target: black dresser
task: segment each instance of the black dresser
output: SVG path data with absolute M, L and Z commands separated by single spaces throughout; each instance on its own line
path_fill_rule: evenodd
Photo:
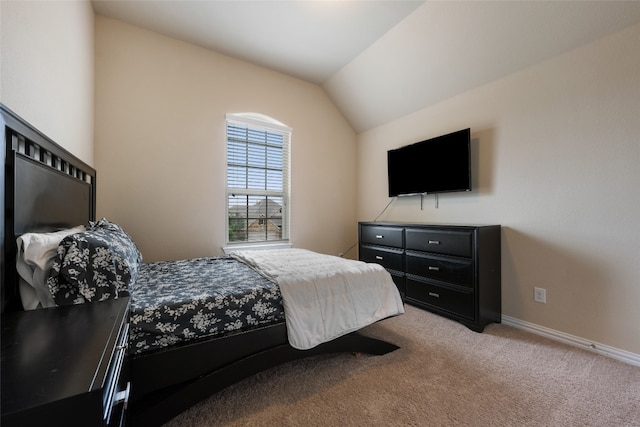
M 11 312 L 2 314 L 1 339 L 1 423 L 3 427 L 16 426 L 117 426 L 124 425 L 129 386 L 125 358 L 128 340 L 129 296 L 113 300 L 30 311 Z
M 381 264 L 389 271 L 404 300 L 409 303 L 458 321 L 475 331 L 481 332 L 488 323 L 501 321 L 501 257 L 499 225 L 477 226 L 457 226 L 391 223 L 374 223 L 360 222 L 359 227 L 359 260 Z

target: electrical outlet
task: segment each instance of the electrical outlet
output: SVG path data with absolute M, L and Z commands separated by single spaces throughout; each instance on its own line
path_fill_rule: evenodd
M 546 303 L 546 289 L 542 288 L 534 287 L 534 301 L 537 302 L 542 303 Z

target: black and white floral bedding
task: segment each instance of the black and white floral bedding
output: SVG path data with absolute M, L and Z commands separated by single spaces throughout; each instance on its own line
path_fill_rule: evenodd
M 117 224 L 103 219 L 96 222 L 89 222 L 85 231 L 68 235 L 59 244 L 46 282 L 56 305 L 78 304 L 117 298 L 120 293 L 127 291 L 130 284 L 136 281 L 139 268 L 142 263 L 142 255 L 130 236 Z
M 131 295 L 130 349 L 131 353 L 140 353 L 215 335 L 224 335 L 284 321 L 284 310 L 279 286 L 246 265 L 230 257 L 201 258 L 144 264 L 139 250 L 129 235 L 118 224 L 103 219 L 89 223 L 84 231 L 71 234 L 63 238 L 52 257 L 46 283 L 56 305 L 78 304 L 116 298 L 124 293 Z
M 137 280 L 130 290 L 132 296 L 130 346 L 130 351 L 135 354 L 170 346 L 209 336 L 228 334 L 284 321 L 284 312 L 280 290 L 277 284 L 269 280 L 246 265 L 230 257 L 204 258 L 143 264 L 140 269 Z

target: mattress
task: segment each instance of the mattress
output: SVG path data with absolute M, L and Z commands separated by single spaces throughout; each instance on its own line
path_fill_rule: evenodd
M 284 310 L 279 286 L 243 263 L 227 256 L 142 264 L 137 280 L 130 288 L 132 302 L 130 324 L 130 353 L 136 354 L 191 342 L 216 335 L 221 336 L 248 330 L 271 324 L 284 322 Z

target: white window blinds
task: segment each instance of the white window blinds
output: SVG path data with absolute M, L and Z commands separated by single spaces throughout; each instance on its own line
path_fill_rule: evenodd
M 254 114 L 236 114 L 227 116 L 226 128 L 227 140 L 227 208 L 228 212 L 227 231 L 228 243 L 280 241 L 288 241 L 289 234 L 289 152 L 291 129 L 268 117 Z

